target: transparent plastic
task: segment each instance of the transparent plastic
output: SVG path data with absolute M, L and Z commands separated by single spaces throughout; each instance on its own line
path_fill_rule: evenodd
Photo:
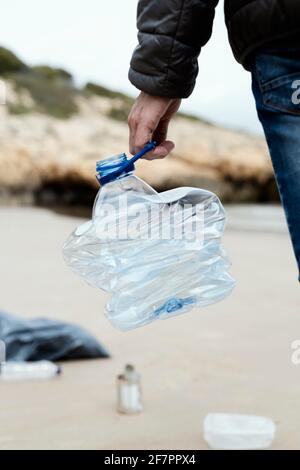
M 65 261 L 72 270 L 87 281 L 91 286 L 99 288 L 110 293 L 111 297 L 106 306 L 106 316 L 116 328 L 126 331 L 149 323 L 158 319 L 164 319 L 183 313 L 195 307 L 202 307 L 221 300 L 231 292 L 234 286 L 234 281 L 227 271 L 230 263 L 220 243 L 225 223 L 225 213 L 219 199 L 211 192 L 196 188 L 181 188 L 159 193 L 129 171 L 101 187 L 94 204 L 92 219 L 78 227 L 70 236 L 66 242 L 63 249 Z M 121 155 L 99 163 L 98 172 L 106 172 L 125 157 Z
M 211 448 L 217 450 L 255 450 L 266 449 L 271 445 L 276 433 L 276 427 L 273 421 L 269 418 L 262 416 L 220 413 L 210 413 L 205 417 L 203 426 L 204 430 L 204 438 Z

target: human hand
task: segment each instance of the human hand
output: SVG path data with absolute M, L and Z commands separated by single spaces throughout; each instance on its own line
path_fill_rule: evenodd
M 166 140 L 170 120 L 175 115 L 179 108 L 181 103 L 181 99 L 173 99 L 149 95 L 142 91 L 134 103 L 128 118 L 129 132 L 129 149 L 133 155 L 143 148 L 148 141 L 153 140 L 158 144 L 154 150 L 146 154 L 145 158 L 150 160 L 159 158 L 163 158 L 168 155 L 175 145 L 172 141 Z

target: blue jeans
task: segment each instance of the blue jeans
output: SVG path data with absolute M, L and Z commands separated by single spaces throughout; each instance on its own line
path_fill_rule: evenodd
M 257 109 L 258 115 L 264 130 L 270 153 L 280 195 L 285 212 L 291 238 L 300 274 L 300 50 L 294 59 L 291 54 L 287 55 L 279 52 L 258 53 L 253 61 L 252 70 L 252 87 Z

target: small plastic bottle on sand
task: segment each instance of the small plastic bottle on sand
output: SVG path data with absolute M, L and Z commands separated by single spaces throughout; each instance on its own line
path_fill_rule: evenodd
M 143 408 L 141 398 L 141 391 L 140 376 L 132 365 L 128 364 L 125 368 L 124 372 L 117 377 L 117 408 L 119 413 L 126 414 L 135 414 L 141 412 Z

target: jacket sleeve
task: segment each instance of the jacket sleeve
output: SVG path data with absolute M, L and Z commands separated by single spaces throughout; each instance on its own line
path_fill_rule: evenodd
M 150 94 L 174 98 L 186 98 L 192 93 L 198 72 L 198 58 L 201 48 L 209 40 L 212 30 L 215 8 L 219 0 L 139 0 L 137 14 L 138 39 L 139 43 L 134 52 L 130 64 L 129 79 L 135 87 Z

